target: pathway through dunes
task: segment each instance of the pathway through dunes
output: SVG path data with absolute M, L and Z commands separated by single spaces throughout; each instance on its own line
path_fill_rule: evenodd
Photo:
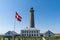
M 42 38 L 43 40 L 47 40 L 43 37 Z

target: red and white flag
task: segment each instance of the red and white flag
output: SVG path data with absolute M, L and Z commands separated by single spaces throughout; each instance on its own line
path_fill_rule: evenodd
M 20 22 L 21 22 L 22 17 L 16 12 L 15 18 Z

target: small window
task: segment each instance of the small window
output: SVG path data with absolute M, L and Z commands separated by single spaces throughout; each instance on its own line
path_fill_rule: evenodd
M 26 34 L 26 29 L 25 32 Z
M 37 32 L 38 34 L 38 31 Z
M 50 32 L 49 33 L 50 35 Z
M 21 35 L 24 36 L 24 34 Z
M 27 35 L 28 37 L 28 34 Z
M 50 33 L 49 36 L 50 37 L 51 37 Z
M 24 33 L 24 31 L 21 32 Z
M 37 35 L 38 37 L 38 34 Z
M 32 32 L 33 34 L 33 31 Z
M 34 33 L 36 33 L 35 30 Z
M 28 34 L 28 31 L 27 32 Z
M 36 34 L 33 35 L 36 36 Z
M 31 37 L 31 34 L 28 35 Z
M 32 35 L 33 37 L 33 34 Z
M 26 37 L 26 34 L 25 35 Z

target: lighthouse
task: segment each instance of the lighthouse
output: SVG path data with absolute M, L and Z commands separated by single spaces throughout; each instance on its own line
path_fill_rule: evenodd
M 28 28 L 24 29 L 21 30 L 21 37 L 40 37 L 40 30 L 39 30 L 35 28 L 34 19 L 34 9 L 32 8 L 30 8 L 30 26 Z

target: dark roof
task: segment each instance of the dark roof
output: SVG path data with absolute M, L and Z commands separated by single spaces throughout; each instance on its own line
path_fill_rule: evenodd
M 53 34 L 55 34 L 49 30 L 46 32 L 45 33 L 45 34 L 49 32 Z
M 8 34 L 12 34 L 16 35 L 17 33 L 14 31 L 9 31 L 5 33 L 5 35 Z

